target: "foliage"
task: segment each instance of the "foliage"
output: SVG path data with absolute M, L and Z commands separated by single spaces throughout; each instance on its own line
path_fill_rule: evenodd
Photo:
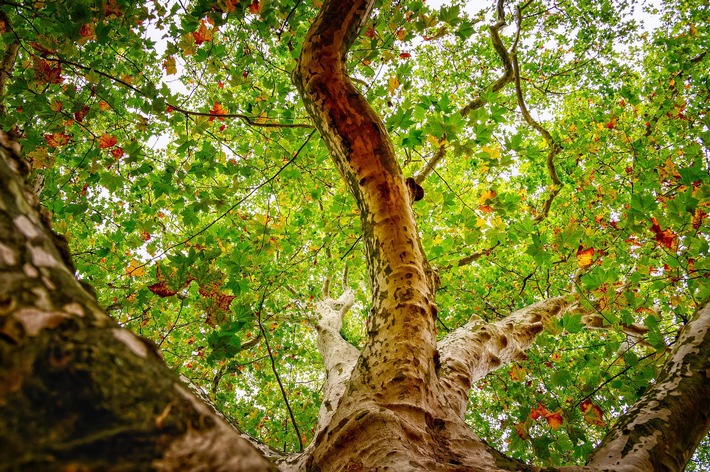
M 474 387 L 468 420 L 483 438 L 515 456 L 540 463 L 581 463 L 617 415 L 639 398 L 694 308 L 710 294 L 708 244 L 710 121 L 706 105 L 710 99 L 708 7 L 703 1 L 672 2 L 643 10 L 660 25 L 652 31 L 639 25 L 641 7 L 624 1 L 528 2 L 522 18 L 518 54 L 526 104 L 563 149 L 554 162 L 562 184 L 547 217 L 537 219 L 553 185 L 546 166 L 549 143 L 521 117 L 512 84 L 496 93 L 490 89 L 503 69 L 489 36 L 492 11 L 474 12 L 456 1 L 437 10 L 420 1 L 381 1 L 352 51 L 348 68 L 390 132 L 406 174 L 415 175 L 444 145 L 445 158 L 423 184 L 426 197 L 414 206 L 424 246 L 442 281 L 438 300 L 442 334 L 463 324 L 474 312 L 491 321 L 542 298 L 578 292 L 580 310 L 547 327 L 525 361 L 498 370 Z M 302 0 L 157 2 L 73 0 L 2 5 L 1 49 L 20 42 L 14 72 L 7 82 L 0 127 L 17 129 L 35 174 L 45 177 L 41 200 L 53 216 L 56 231 L 68 238 L 79 276 L 95 288 L 102 303 L 121 324 L 157 342 L 169 364 L 205 390 L 222 411 L 248 433 L 279 449 L 294 450 L 311 439 L 323 377 L 312 324 L 326 278 L 337 297 L 339 280 L 357 290 L 358 302 L 345 321 L 343 335 L 357 346 L 365 337 L 368 299 L 357 210 L 307 118 L 289 78 L 302 39 L 320 2 Z M 503 40 L 510 46 L 517 32 L 511 5 Z M 478 96 L 486 105 L 464 116 L 458 111 Z M 297 437 L 287 410 L 292 409 L 301 437 Z

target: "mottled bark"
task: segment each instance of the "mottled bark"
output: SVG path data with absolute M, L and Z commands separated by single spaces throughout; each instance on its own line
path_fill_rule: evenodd
M 520 310 L 495 323 L 486 323 L 479 317 L 474 315 L 468 323 L 452 332 L 439 342 L 441 361 L 440 381 L 445 387 L 442 391 L 442 401 L 462 418 L 465 414 L 471 385 L 492 371 L 513 361 L 521 361 L 527 359 L 525 352 L 550 320 L 560 314 L 568 304 L 563 297 L 544 300 Z
M 678 339 L 656 382 L 652 384 L 642 399 L 633 406 L 626 415 L 619 420 L 592 455 L 588 462 L 590 466 L 626 472 L 657 471 L 682 471 L 699 443 L 710 432 L 710 303 L 706 303 L 685 327 Z
M 276 470 L 247 441 L 190 393 L 166 367 L 151 343 L 120 327 L 101 310 L 92 294 L 85 290 L 68 267 L 65 254 L 58 250 L 56 238 L 35 208 L 36 196 L 26 188 L 18 146 L 0 131 L 0 438 L 0 464 L 7 470 L 132 470 L 243 471 Z

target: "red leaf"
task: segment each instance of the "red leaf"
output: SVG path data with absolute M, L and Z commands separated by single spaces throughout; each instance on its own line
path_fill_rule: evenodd
M 655 234 L 654 238 L 658 244 L 666 247 L 669 249 L 674 250 L 677 246 L 677 235 L 669 228 L 662 230 L 656 218 L 652 218 L 652 222 L 651 231 Z
M 162 298 L 164 298 L 175 295 L 179 291 L 168 288 L 165 282 L 161 281 L 148 287 L 150 291 Z
M 121 158 L 124 154 L 124 150 L 120 147 L 117 147 L 111 150 L 111 155 L 117 160 Z
M 54 133 L 50 134 L 43 135 L 47 144 L 51 147 L 58 147 L 63 146 L 69 143 L 71 136 L 67 135 L 63 133 Z
M 42 59 L 34 63 L 35 75 L 39 83 L 56 84 L 63 83 L 64 79 L 61 75 L 61 64 L 52 62 Z
M 84 119 L 89 110 L 89 106 L 83 106 L 82 108 L 74 113 L 74 118 L 77 122 L 81 123 Z
M 598 406 L 593 404 L 590 399 L 586 399 L 580 403 L 580 409 L 583 414 L 585 422 L 592 425 L 603 427 L 606 425 L 603 419 L 603 413 L 602 409 Z
M 212 41 L 213 35 L 213 31 L 207 28 L 205 20 L 200 20 L 200 26 L 197 31 L 192 33 L 194 39 L 196 44 L 199 45 L 204 42 L 208 42 Z
M 261 12 L 262 7 L 258 0 L 255 0 L 250 4 L 249 9 L 250 13 L 255 14 L 255 15 Z
M 399 57 L 402 59 L 406 59 L 411 58 L 411 54 L 409 53 L 400 53 Z

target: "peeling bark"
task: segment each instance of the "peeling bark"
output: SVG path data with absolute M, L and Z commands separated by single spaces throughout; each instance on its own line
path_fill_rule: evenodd
M 120 327 L 98 306 L 94 297 L 82 287 L 66 264 L 55 243 L 55 237 L 32 203 L 36 198 L 24 184 L 24 164 L 19 155 L 19 147 L 5 134 L 0 132 L 0 291 L 0 438 L 0 463 L 8 470 L 114 470 L 261 471 L 276 469 L 232 428 L 192 395 L 165 366 L 152 344 Z

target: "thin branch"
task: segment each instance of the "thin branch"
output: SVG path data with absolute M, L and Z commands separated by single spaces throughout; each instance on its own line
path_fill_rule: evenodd
M 490 90 L 494 93 L 498 92 L 514 79 L 513 69 L 511 56 L 501 38 L 499 33 L 502 28 L 506 26 L 503 4 L 503 0 L 498 0 L 496 8 L 497 14 L 497 22 L 489 27 L 490 34 L 492 43 L 496 52 L 500 58 L 504 68 L 503 74 L 490 86 Z M 443 142 L 437 152 L 414 177 L 415 183 L 422 184 L 432 172 L 436 166 L 446 156 L 446 148 Z M 458 113 L 463 117 L 480 108 L 486 104 L 487 100 L 479 96 L 462 108 Z M 510 51 L 515 52 L 520 36 L 520 24 L 518 21 L 518 27 L 512 47 Z M 530 1 L 521 7 L 521 11 L 530 3 Z
M 558 143 L 546 129 L 532 117 L 525 103 L 521 82 L 517 53 L 515 51 L 512 55 L 512 62 L 517 101 L 522 115 L 528 124 L 542 135 L 549 149 L 546 164 L 548 174 L 552 182 L 548 198 L 544 204 L 542 209 L 534 219 L 536 223 L 543 221 L 548 215 L 553 201 L 561 189 L 563 185 L 558 176 L 554 162 L 555 157 L 563 150 L 562 146 Z M 518 29 L 520 29 L 521 16 L 521 11 L 519 8 L 517 12 Z
M 234 113 L 218 114 L 206 112 L 198 112 L 187 110 L 175 104 L 165 103 L 174 110 L 187 116 L 202 116 L 216 118 L 235 118 L 240 119 L 250 126 L 256 127 L 273 128 L 299 128 L 314 129 L 313 125 L 306 123 L 301 123 L 259 122 L 260 117 L 255 117 L 238 113 Z M 146 92 L 121 79 L 92 67 L 88 67 L 78 63 L 61 58 L 53 59 L 48 57 L 47 60 L 54 60 L 58 62 L 70 65 L 86 71 L 94 72 L 99 75 L 122 85 L 132 90 L 143 97 L 150 98 Z
M 304 448 L 302 438 L 290 405 L 288 398 L 277 370 L 275 360 L 264 328 L 261 319 L 261 314 L 265 299 L 266 293 L 264 293 L 261 299 L 259 309 L 257 313 L 257 321 L 261 334 L 264 338 L 264 340 L 271 363 L 272 370 L 276 378 L 278 384 L 288 412 L 294 429 L 296 434 L 299 446 L 299 452 L 302 452 Z

